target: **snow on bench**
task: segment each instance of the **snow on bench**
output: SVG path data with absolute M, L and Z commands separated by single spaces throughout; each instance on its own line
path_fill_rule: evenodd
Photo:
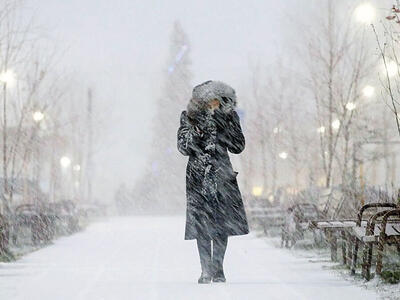
M 382 228 L 380 224 L 376 224 L 374 230 L 374 234 L 372 235 L 367 235 L 366 232 L 367 226 L 356 227 L 352 228 L 353 234 L 360 240 L 365 243 L 372 242 L 378 242 L 379 236 L 381 232 L 381 228 Z M 393 224 L 389 223 L 387 224 L 386 225 L 386 234 L 387 236 L 391 236 L 400 235 L 400 223 L 395 223 Z

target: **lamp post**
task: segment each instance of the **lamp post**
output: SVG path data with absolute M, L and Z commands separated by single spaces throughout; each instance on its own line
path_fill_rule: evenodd
M 66 172 L 70 169 L 72 162 L 72 161 L 70 157 L 66 155 L 65 155 L 60 158 L 59 162 L 62 169 L 62 175 L 66 178 L 63 178 L 61 186 L 61 194 L 64 199 L 66 198 L 70 198 L 71 194 L 70 184 L 72 179 L 69 172 Z
M 374 20 L 376 15 L 375 8 L 369 3 L 362 3 L 364 4 L 360 4 L 355 10 L 355 17 L 358 22 L 369 24 Z
M 356 108 L 356 104 L 353 102 L 349 102 L 346 104 L 346 108 L 348 111 L 352 111 Z
M 340 128 L 341 124 L 340 120 L 338 119 L 337 119 L 333 121 L 332 124 L 331 123 L 333 129 L 338 130 Z
M 258 197 L 262 195 L 263 191 L 263 187 L 261 186 L 255 186 L 252 188 L 252 192 L 253 196 Z
M 39 110 L 37 110 L 32 113 L 32 118 L 34 122 L 35 123 L 36 123 L 32 130 L 32 140 L 33 154 L 35 159 L 34 162 L 34 170 L 33 168 L 34 175 L 34 179 L 37 186 L 40 186 L 41 178 L 40 180 L 41 170 L 41 151 L 40 147 L 41 143 L 40 139 L 40 135 L 38 132 L 41 122 L 44 118 L 44 113 Z
M 67 156 L 62 156 L 60 159 L 60 164 L 63 169 L 65 169 L 69 168 L 69 167 L 71 164 L 71 159 Z
M 8 184 L 7 165 L 7 85 L 11 86 L 15 81 L 15 73 L 11 70 L 4 70 L 0 75 L 0 82 L 3 83 L 3 179 L 4 199 L 5 209 L 8 213 L 9 209 L 9 204 L 7 198 L 9 194 Z
M 37 123 L 38 123 L 44 119 L 44 113 L 40 111 L 35 111 L 32 116 L 33 120 Z
M 279 157 L 284 160 L 286 160 L 288 156 L 288 153 L 284 151 L 283 151 L 279 153 Z
M 326 130 L 325 126 L 320 126 L 322 127 L 317 128 L 317 132 L 321 134 L 324 134 Z
M 87 160 L 85 170 L 86 168 L 87 186 L 87 202 L 91 203 L 92 201 L 92 187 L 93 165 L 93 120 L 93 97 L 92 90 L 90 89 L 88 90 L 87 101 L 87 148 Z
M 366 85 L 362 90 L 363 95 L 368 98 L 372 97 L 373 96 L 375 92 L 375 88 L 374 87 L 370 85 Z
M 73 174 L 74 189 L 73 191 L 75 200 L 79 199 L 80 194 L 81 178 L 81 165 L 79 164 L 75 164 L 72 166 Z
M 66 155 L 65 155 L 60 158 L 60 164 L 63 170 L 65 171 L 71 167 L 71 171 L 73 171 L 74 175 L 73 173 L 72 178 L 74 182 L 74 187 L 77 188 L 80 186 L 80 182 L 79 177 L 80 177 L 81 165 L 76 163 L 72 165 L 72 159 Z

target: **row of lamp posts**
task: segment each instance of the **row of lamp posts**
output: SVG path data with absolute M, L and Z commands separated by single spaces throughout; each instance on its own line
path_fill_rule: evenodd
M 0 81 L 3 85 L 3 113 L 2 111 L 3 119 L 3 162 L 2 160 L 3 166 L 4 193 L 8 196 L 8 182 L 6 166 L 7 166 L 7 148 L 8 144 L 7 135 L 7 89 L 14 86 L 16 82 L 16 75 L 14 71 L 10 69 L 8 69 L 0 73 Z M 78 164 L 72 164 L 72 160 L 69 156 L 65 155 L 60 158 L 59 162 L 62 169 L 66 170 L 72 166 L 72 170 L 77 173 L 81 171 L 81 166 Z M 33 121 L 38 124 L 44 120 L 45 116 L 44 112 L 37 110 L 32 113 Z M 9 210 L 9 202 L 4 209 Z M 79 182 L 75 181 L 75 186 L 79 185 Z

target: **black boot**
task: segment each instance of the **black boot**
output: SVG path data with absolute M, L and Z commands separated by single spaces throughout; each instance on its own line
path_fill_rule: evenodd
M 217 238 L 219 239 L 214 239 L 213 244 L 213 259 L 212 257 L 213 263 L 213 282 L 219 283 L 226 282 L 226 280 L 223 269 L 223 263 L 226 250 L 227 246 L 227 242 L 228 238 L 225 236 L 221 237 Z
M 215 271 L 215 272 L 213 276 L 213 282 L 218 283 L 222 283 L 226 282 L 226 280 L 223 269 L 222 267 Z
M 202 271 L 200 278 L 198 279 L 198 283 L 201 284 L 207 284 L 211 283 L 212 278 L 211 275 L 212 274 L 204 274 Z
M 201 284 L 207 284 L 211 283 L 212 278 L 211 263 L 211 240 L 201 239 L 197 239 L 197 242 L 200 259 L 201 266 L 202 272 L 200 278 L 198 279 L 198 283 Z

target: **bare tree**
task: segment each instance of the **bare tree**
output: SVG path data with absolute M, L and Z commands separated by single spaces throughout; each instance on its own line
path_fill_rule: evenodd
M 66 197 L 58 184 L 59 159 L 67 148 L 74 157 L 73 163 L 77 165 L 84 164 L 83 154 L 85 143 L 81 141 L 86 129 L 84 124 L 85 112 L 82 108 L 82 100 L 87 96 L 70 93 L 77 88 L 68 88 L 65 83 L 69 81 L 64 72 L 58 73 L 55 68 L 58 57 L 58 52 L 56 48 L 52 49 L 48 42 L 45 47 L 41 42 L 41 36 L 35 32 L 34 23 L 22 19 L 20 1 L 5 0 L 0 2 L 0 78 L 2 90 L 2 139 L 1 143 L 2 155 L 2 210 L 9 213 L 14 201 L 14 196 L 21 185 L 35 185 L 37 192 L 24 195 L 24 201 L 44 201 L 44 194 L 39 193 L 40 187 L 44 182 L 48 182 L 54 199 L 56 194 L 60 197 Z M 75 181 L 81 182 L 81 173 L 71 174 L 71 189 Z
M 379 32 L 375 25 L 371 25 L 375 35 L 381 60 L 383 65 L 383 70 L 380 80 L 384 95 L 389 97 L 382 97 L 385 103 L 393 113 L 398 133 L 400 135 L 399 107 L 400 83 L 399 59 L 400 43 L 400 34 L 398 30 L 400 26 L 400 5 L 399 1 L 395 1 L 390 9 L 388 9 L 388 13 L 385 20 L 381 22 L 382 26 L 382 33 Z
M 316 107 L 318 130 L 320 134 L 320 152 L 322 168 L 325 178 L 325 187 L 331 187 L 335 168 L 335 160 L 341 172 L 341 182 L 346 182 L 346 175 L 349 171 L 349 162 L 351 158 L 351 147 L 356 147 L 358 143 L 352 143 L 353 139 L 358 133 L 354 132 L 355 119 L 362 113 L 361 93 L 363 86 L 367 80 L 374 60 L 366 45 L 363 30 L 354 29 L 349 17 L 343 19 L 337 9 L 334 1 L 327 0 L 324 7 L 320 8 L 321 16 L 316 18 L 315 32 L 310 32 L 306 40 L 306 46 L 308 55 L 307 66 L 308 71 L 307 80 L 307 85 L 314 98 Z

